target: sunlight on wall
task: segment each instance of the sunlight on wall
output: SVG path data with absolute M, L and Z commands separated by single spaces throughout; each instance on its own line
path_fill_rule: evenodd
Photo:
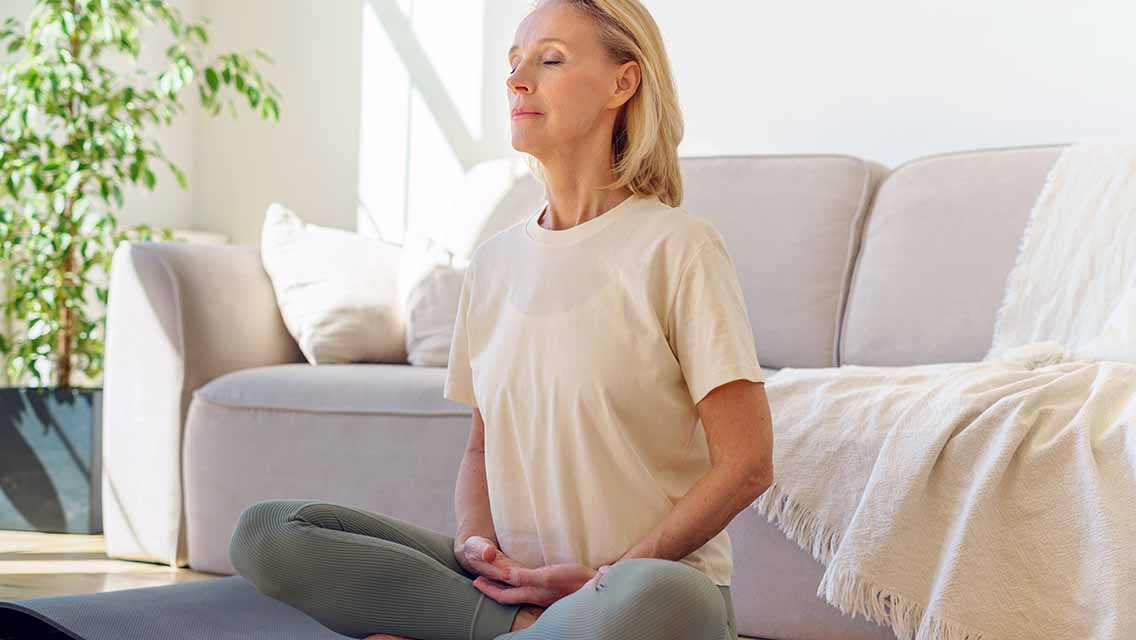
M 380 236 L 391 242 L 404 242 L 406 228 L 428 228 L 444 223 L 455 214 L 454 198 L 463 183 L 467 167 L 482 158 L 482 81 L 484 0 L 456 3 L 415 0 L 369 0 L 362 4 L 363 27 L 359 159 L 359 200 L 357 227 L 360 233 Z
M 456 110 L 448 116 L 460 118 L 460 127 L 467 132 L 469 143 L 465 149 L 452 146 L 456 141 L 444 135 L 438 113 L 427 107 L 424 94 L 415 92 L 412 104 L 409 191 L 411 195 L 409 221 L 411 228 L 434 230 L 467 213 L 453 197 L 460 192 L 468 165 L 482 158 L 480 126 L 482 81 L 481 74 L 484 0 L 464 0 L 460 2 L 432 2 L 418 0 L 413 21 L 414 29 Z
M 356 228 L 362 234 L 381 237 L 393 242 L 401 242 L 407 203 L 406 182 L 410 103 L 410 76 L 380 24 L 375 9 L 371 3 L 364 1 L 361 5 L 362 37 L 361 50 L 359 163 L 358 194 L 359 200 Z M 401 9 L 408 10 L 413 0 L 403 0 Z

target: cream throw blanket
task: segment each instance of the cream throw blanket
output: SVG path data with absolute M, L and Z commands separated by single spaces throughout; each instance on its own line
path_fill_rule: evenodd
M 843 611 L 892 628 L 898 638 L 921 640 L 1115 639 L 1136 637 L 1136 363 L 1132 324 L 1136 318 L 1136 146 L 1077 144 L 1065 148 L 1052 168 L 1032 211 L 998 314 L 992 347 L 983 361 L 896 367 L 853 366 L 813 369 L 784 368 L 765 382 L 773 413 L 775 483 L 753 506 L 826 567 L 816 594 Z

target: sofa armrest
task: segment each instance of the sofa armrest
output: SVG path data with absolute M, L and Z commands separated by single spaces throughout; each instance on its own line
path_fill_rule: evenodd
M 269 278 L 262 267 L 257 245 L 209 245 L 169 242 L 120 244 L 113 256 L 107 306 L 103 393 L 102 512 L 107 556 L 187 567 L 181 461 L 184 424 L 193 391 L 217 376 L 245 368 L 304 361 L 303 355 L 284 325 Z

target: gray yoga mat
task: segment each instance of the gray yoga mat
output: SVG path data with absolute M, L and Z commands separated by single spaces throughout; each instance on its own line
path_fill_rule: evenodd
M 155 587 L 138 588 L 88 594 L 0 601 L 0 640 L 213 640 L 341 640 L 350 637 L 332 631 L 297 609 L 261 593 L 243 576 L 235 576 Z

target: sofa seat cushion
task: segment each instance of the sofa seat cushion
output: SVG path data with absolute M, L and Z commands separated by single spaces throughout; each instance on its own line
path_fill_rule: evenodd
M 470 409 L 442 397 L 442 390 L 445 368 L 388 363 L 362 363 L 315 365 L 296 363 L 244 369 L 223 375 L 194 391 L 195 398 L 219 405 L 249 409 L 270 409 L 320 413 L 468 414 Z
M 442 367 L 414 366 L 407 364 L 367 363 L 312 365 L 303 362 L 238 370 L 218 377 L 194 391 L 194 397 L 216 405 L 252 409 L 269 409 L 321 413 L 421 414 L 428 415 L 471 414 L 471 408 L 444 398 L 442 393 L 446 369 Z M 768 379 L 778 369 L 763 368 Z

